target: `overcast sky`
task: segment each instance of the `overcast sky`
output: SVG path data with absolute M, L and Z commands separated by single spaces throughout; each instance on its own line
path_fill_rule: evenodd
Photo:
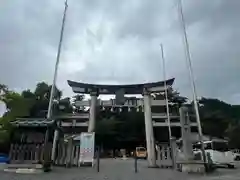
M 182 37 L 176 4 L 176 0 L 73 0 L 68 1 L 69 6 L 67 16 L 62 53 L 58 76 L 57 85 L 63 92 L 65 96 L 73 94 L 67 84 L 67 80 L 73 80 L 91 83 L 105 83 L 113 84 L 150 82 L 162 80 L 162 62 L 159 44 L 163 43 L 165 51 L 167 78 L 176 77 L 174 87 L 191 99 L 190 85 L 187 70 L 182 42 Z M 64 0 L 17 0 L 13 1 L 2 0 L 0 8 L 0 83 L 6 84 L 10 88 L 18 91 L 28 88 L 33 89 L 38 81 L 52 82 L 54 68 L 64 5 Z M 240 20 L 240 0 L 183 0 L 183 6 L 197 88 L 198 96 L 215 97 L 231 103 L 240 103 L 240 47 Z

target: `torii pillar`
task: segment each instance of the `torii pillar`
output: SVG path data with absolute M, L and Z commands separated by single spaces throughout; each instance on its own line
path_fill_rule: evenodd
M 149 91 L 146 90 L 148 89 L 144 89 L 143 95 L 144 105 L 144 109 L 145 127 L 146 136 L 147 152 L 148 166 L 151 167 L 157 167 L 156 162 L 155 145 L 154 135 L 153 130 L 152 116 L 151 109 L 151 95 Z
M 93 132 L 95 131 L 96 123 L 96 111 L 97 101 L 98 93 L 96 92 L 91 92 L 90 94 L 91 98 L 90 103 L 89 118 L 88 132 Z

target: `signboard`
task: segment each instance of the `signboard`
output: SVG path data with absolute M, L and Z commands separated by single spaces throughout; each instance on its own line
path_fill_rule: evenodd
M 94 131 L 93 133 L 88 133 L 82 132 L 80 136 L 80 150 L 79 165 L 89 164 L 93 165 L 94 159 L 94 153 L 95 135 Z

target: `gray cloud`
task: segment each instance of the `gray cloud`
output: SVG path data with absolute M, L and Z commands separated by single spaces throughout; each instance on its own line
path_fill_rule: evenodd
M 176 0 L 148 1 L 131 0 L 117 1 L 104 0 L 100 2 L 96 0 L 83 1 L 69 0 L 69 5 L 62 53 L 58 76 L 58 87 L 63 90 L 65 95 L 73 94 L 65 81 L 69 79 L 91 83 L 112 83 L 116 84 L 127 83 L 136 83 L 162 80 L 162 64 L 159 43 L 164 44 L 168 77 L 176 77 L 175 86 L 182 94 L 191 98 L 191 92 L 183 50 L 181 31 L 177 14 Z M 24 0 L 20 1 L 4 1 L 0 8 L 0 82 L 6 84 L 11 88 L 18 90 L 33 88 L 38 81 L 44 80 L 51 83 L 56 56 L 57 44 L 58 44 L 64 1 L 54 0 L 47 0 L 37 1 Z M 239 30 L 240 24 L 238 20 L 240 13 L 240 2 L 236 0 L 227 1 L 221 0 L 206 0 L 198 1 L 184 0 L 183 4 L 197 88 L 199 96 L 217 97 L 232 103 L 239 103 L 240 87 L 238 80 L 240 64 L 238 43 L 240 39 Z

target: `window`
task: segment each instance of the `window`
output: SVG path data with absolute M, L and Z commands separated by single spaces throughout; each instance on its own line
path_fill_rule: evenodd
M 229 151 L 228 144 L 227 142 L 213 142 L 213 148 L 214 150 L 224 152 Z
M 210 149 L 212 149 L 212 143 L 210 142 L 206 143 L 204 143 L 204 148 L 205 150 Z M 201 143 L 197 143 L 193 145 L 193 149 L 201 149 Z
M 137 151 L 145 151 L 147 150 L 143 147 L 139 147 L 141 148 L 137 148 Z
M 210 142 L 208 143 L 204 143 L 204 148 L 205 150 L 212 149 L 212 143 Z

